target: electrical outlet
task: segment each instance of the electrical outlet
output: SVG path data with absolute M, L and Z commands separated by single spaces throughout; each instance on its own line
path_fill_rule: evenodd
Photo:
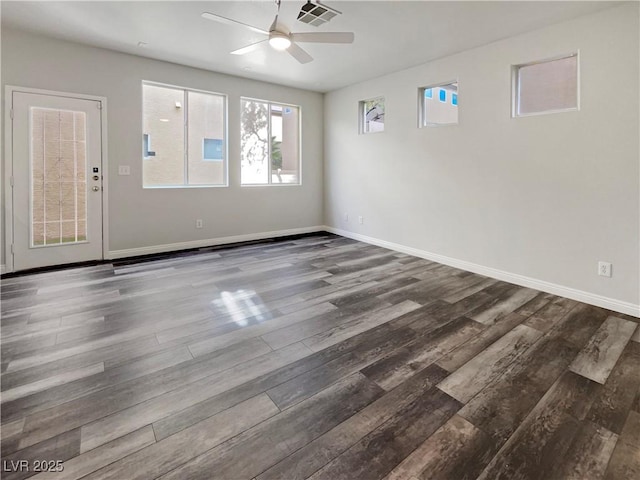
M 612 275 L 612 264 L 608 262 L 599 261 L 598 266 L 598 275 L 607 277 L 611 277 Z
M 344 213 L 343 219 L 345 223 L 348 223 L 349 219 L 349 217 L 348 213 Z
M 203 228 L 203 220 L 201 219 L 196 219 L 196 228 L 199 229 Z
M 126 165 L 120 165 L 118 168 L 118 175 L 130 175 L 130 166 Z
M 363 216 L 359 216 L 358 218 L 359 224 L 363 224 L 364 222 L 364 218 Z

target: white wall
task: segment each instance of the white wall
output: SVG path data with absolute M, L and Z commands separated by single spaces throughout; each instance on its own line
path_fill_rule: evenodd
M 536 280 L 579 291 L 577 297 L 597 300 L 602 296 L 629 308 L 640 304 L 639 171 L 639 24 L 637 3 L 613 8 L 355 85 L 325 95 L 325 217 L 328 226 L 352 233 L 483 267 Z M 581 111 L 510 119 L 510 66 L 569 53 L 580 50 L 581 90 Z M 417 129 L 417 88 L 457 78 L 459 82 L 459 125 Z M 385 132 L 358 136 L 358 100 L 385 96 Z M 596 275 L 598 260 L 613 262 L 613 278 Z M 359 215 L 364 216 L 364 225 L 356 222 Z
M 4 103 L 4 85 L 12 85 L 108 97 L 109 215 L 109 249 L 115 251 L 201 240 L 311 227 L 322 224 L 323 98 L 322 94 L 220 74 L 38 36 L 20 31 L 2 28 L 2 94 Z M 158 82 L 228 94 L 229 188 L 160 189 L 143 189 L 141 149 L 142 127 L 142 80 Z M 240 96 L 246 96 L 302 106 L 302 186 L 240 187 Z M 131 176 L 117 176 L 118 165 L 131 165 Z M 204 219 L 204 229 L 195 230 L 195 218 Z M 3 244 L 1 264 L 5 264 Z

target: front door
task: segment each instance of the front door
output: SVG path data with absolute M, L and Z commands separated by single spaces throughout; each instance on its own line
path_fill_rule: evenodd
M 15 271 L 32 268 L 103 259 L 101 105 L 100 101 L 45 94 L 12 91 L 12 101 L 13 222 L 13 262 Z

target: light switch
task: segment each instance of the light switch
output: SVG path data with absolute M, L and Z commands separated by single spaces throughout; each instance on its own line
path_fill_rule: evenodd
M 126 165 L 120 165 L 118 168 L 118 174 L 121 175 L 130 175 L 130 166 Z

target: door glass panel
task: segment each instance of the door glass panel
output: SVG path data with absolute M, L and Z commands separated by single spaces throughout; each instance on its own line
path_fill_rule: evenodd
M 32 107 L 30 112 L 31 134 L 30 164 L 31 186 L 31 247 L 56 245 L 83 242 L 87 241 L 86 220 L 87 209 L 86 122 L 86 113 Z

